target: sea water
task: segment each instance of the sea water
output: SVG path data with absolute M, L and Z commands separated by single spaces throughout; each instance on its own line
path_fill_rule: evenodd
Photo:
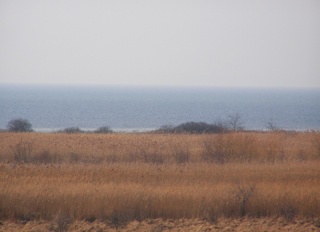
M 241 117 L 242 126 L 249 130 L 266 130 L 269 121 L 282 130 L 320 130 L 320 89 L 294 89 L 240 88 L 169 87 L 139 87 L 117 86 L 65 86 L 25 85 L 15 85 L 1 84 L 0 89 L 0 128 L 4 129 L 10 120 L 16 118 L 25 118 L 32 124 L 34 130 L 47 132 L 59 130 L 68 127 L 78 127 L 84 130 L 93 130 L 103 126 L 110 126 L 113 130 L 124 131 L 142 131 L 156 129 L 164 125 L 176 125 L 189 121 L 213 123 L 218 122 L 227 122 L 230 115 L 238 113 Z

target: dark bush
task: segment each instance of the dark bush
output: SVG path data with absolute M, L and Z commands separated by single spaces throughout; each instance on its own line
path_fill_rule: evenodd
M 108 126 L 102 126 L 104 127 L 99 127 L 98 129 L 93 132 L 95 133 L 101 133 L 102 134 L 113 133 L 113 130 Z
M 193 134 L 198 133 L 221 133 L 227 130 L 226 129 L 221 123 L 210 124 L 203 122 L 185 122 L 187 123 L 183 123 L 173 128 L 172 131 L 176 133 L 189 133 Z
M 42 163 L 46 164 L 51 163 L 56 163 L 60 160 L 59 159 L 57 155 L 52 153 L 48 150 L 44 150 L 39 153 L 35 155 L 34 156 L 32 159 L 33 162 L 36 163 Z
M 56 231 L 63 232 L 68 230 L 68 228 L 72 221 L 72 218 L 69 216 L 65 214 L 61 213 L 59 213 L 55 218 L 54 220 L 56 224 L 57 228 L 53 231 Z
M 287 221 L 291 221 L 291 223 L 297 214 L 297 210 L 298 211 L 295 207 L 287 203 L 281 203 L 283 204 L 280 208 L 280 215 L 284 217 Z
M 13 132 L 32 132 L 32 125 L 28 120 L 19 118 L 18 119 L 14 119 L 8 122 L 7 127 L 8 131 Z
M 167 133 L 172 133 L 174 130 L 174 126 L 172 125 L 165 125 L 161 126 L 159 130 L 158 131 L 158 132 Z
M 144 161 L 147 163 L 159 164 L 163 164 L 165 162 L 163 154 L 156 152 L 155 152 L 148 154 L 144 154 Z
M 66 128 L 61 132 L 66 133 L 81 133 L 85 132 L 78 127 L 68 127 L 70 128 Z
M 124 210 L 114 210 L 111 215 L 110 217 L 110 221 L 112 225 L 116 228 L 118 228 L 127 224 L 130 220 L 129 214 Z

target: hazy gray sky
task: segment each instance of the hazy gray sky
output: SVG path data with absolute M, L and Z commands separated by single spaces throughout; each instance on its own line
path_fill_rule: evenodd
M 112 84 L 158 85 L 247 86 L 255 86 L 320 87 L 320 0 L 148 0 L 97 0 L 93 1 L 43 0 L 0 0 L 0 82 L 23 83 Z

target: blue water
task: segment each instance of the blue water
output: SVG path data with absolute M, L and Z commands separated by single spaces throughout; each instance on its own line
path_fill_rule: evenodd
M 107 125 L 116 130 L 130 131 L 135 130 L 139 131 L 158 128 L 163 125 L 176 125 L 189 121 L 203 121 L 209 123 L 228 120 L 228 116 L 239 112 L 245 129 L 262 130 L 266 129 L 268 122 L 272 121 L 280 128 L 290 130 L 320 130 L 320 89 L 272 89 L 220 88 L 176 88 L 170 87 L 166 88 L 146 87 L 110 87 L 60 86 L 2 85 L 0 87 L 0 128 L 6 128 L 7 123 L 14 118 L 24 118 L 29 120 L 36 131 L 53 131 L 69 127 L 79 127 L 86 130 L 90 130 Z

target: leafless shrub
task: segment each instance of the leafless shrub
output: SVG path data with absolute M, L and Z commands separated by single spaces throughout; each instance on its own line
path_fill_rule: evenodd
M 13 146 L 10 146 L 10 152 L 13 157 L 14 161 L 18 162 L 19 163 L 27 163 L 31 161 L 31 157 L 33 149 L 33 143 L 20 140 L 20 142 Z
M 293 221 L 293 220 L 295 217 L 297 213 L 297 209 L 293 206 L 287 203 L 286 203 L 280 207 L 280 215 L 284 217 L 287 221 Z
M 144 160 L 146 163 L 163 164 L 165 162 L 163 154 L 162 154 L 158 152 L 151 152 L 153 153 L 148 153 L 144 154 Z
M 307 157 L 304 150 L 302 149 L 301 148 L 298 154 L 298 157 L 297 157 L 300 162 L 302 162 L 307 161 Z
M 243 122 L 239 113 L 236 113 L 228 116 L 229 120 L 229 124 L 230 124 L 232 130 L 235 131 L 243 130 Z
M 267 124 L 267 129 L 271 131 L 278 131 L 279 129 L 277 125 L 276 124 L 273 119 L 270 119 L 269 123 L 268 121 Z
M 110 217 L 110 221 L 112 225 L 116 228 L 118 228 L 127 224 L 130 220 L 130 219 L 124 210 L 120 210 L 114 209 Z
M 157 164 L 161 164 L 165 163 L 165 158 L 163 154 L 160 149 L 156 148 L 148 149 L 148 150 L 140 148 L 137 150 L 138 154 L 136 152 L 135 155 L 136 159 L 139 159 L 140 156 L 144 162 L 149 163 Z
M 124 157 L 125 161 L 129 162 L 133 162 L 144 161 L 146 162 L 150 160 L 149 158 L 148 160 L 148 153 L 144 147 L 138 147 L 133 149 Z
M 190 156 L 190 152 L 188 148 L 186 147 L 182 148 L 184 147 L 175 147 L 173 150 L 173 156 L 176 162 L 176 163 L 181 164 L 189 162 Z
M 218 215 L 215 208 L 216 207 L 210 206 L 205 205 L 203 208 L 203 212 L 202 213 L 204 217 L 204 219 L 210 223 L 214 223 L 213 224 L 217 222 L 218 220 Z
M 316 153 L 316 156 L 319 160 L 320 158 L 320 133 L 314 133 L 313 140 L 312 138 L 312 143 L 315 149 Z
M 54 154 L 52 153 L 48 150 L 43 150 L 43 151 L 35 155 L 32 159 L 33 162 L 38 163 L 42 163 L 46 164 L 51 163 L 55 163 L 59 161 L 57 154 Z
M 209 162 L 213 162 L 214 160 L 214 148 L 212 142 L 212 141 L 207 138 L 205 138 L 205 140 L 203 142 L 203 152 L 201 154 L 202 159 L 205 161 Z
M 275 135 L 275 137 L 270 140 L 265 146 L 266 157 L 267 161 L 271 163 L 275 163 L 279 157 L 281 161 L 281 153 L 282 153 L 284 149 L 282 145 L 281 137 Z
M 118 160 L 118 158 L 116 154 L 114 153 L 110 153 L 112 154 L 109 154 L 104 157 L 104 161 L 108 163 L 116 163 Z
M 241 153 L 239 156 L 240 156 L 240 161 L 245 162 L 250 162 L 257 158 L 258 156 L 258 146 L 259 146 L 256 139 L 251 135 L 243 135 L 240 141 L 241 141 L 241 148 L 239 149 Z
M 202 159 L 205 161 L 214 162 L 220 164 L 231 162 L 250 162 L 257 156 L 258 152 L 257 147 L 257 143 L 254 137 L 250 135 L 242 134 L 220 134 L 216 135 L 214 139 L 210 139 L 209 137 L 205 138 L 203 142 L 203 146 Z
M 226 148 L 224 139 L 221 135 L 219 136 L 218 136 L 216 140 L 215 140 L 213 144 L 214 146 L 214 155 L 213 157 L 215 162 L 219 164 L 224 164 L 228 159 L 228 155 L 226 151 Z
M 279 155 L 280 162 L 283 162 L 287 160 L 286 155 L 283 147 L 280 152 L 280 157 Z
M 223 135 L 218 135 L 215 140 L 210 141 L 212 140 L 206 139 L 204 140 L 203 145 L 204 150 L 202 154 L 202 157 L 204 161 L 215 162 L 219 164 L 224 164 L 228 159 L 226 151 L 225 141 L 224 140 Z
M 76 153 L 73 152 L 69 154 L 69 159 L 71 163 L 74 163 L 79 162 L 80 158 L 80 155 Z
M 54 218 L 54 222 L 55 222 L 57 226 L 56 231 L 60 232 L 64 232 L 67 231 L 67 230 L 69 226 L 72 221 L 72 220 L 68 215 L 61 213 L 60 213 Z
M 242 217 L 246 215 L 246 207 L 249 200 L 252 196 L 255 190 L 255 185 L 238 185 L 238 183 L 234 191 L 232 192 L 233 196 L 239 204 L 240 206 L 240 216 Z
M 85 221 L 92 223 L 95 221 L 96 221 L 96 217 L 94 216 L 89 216 L 85 218 Z

